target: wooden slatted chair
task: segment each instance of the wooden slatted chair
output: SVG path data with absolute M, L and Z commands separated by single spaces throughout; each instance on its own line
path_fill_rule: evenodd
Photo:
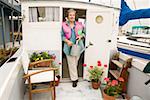
M 25 51 L 23 51 L 22 56 L 22 62 L 25 75 L 22 77 L 25 78 L 25 84 L 28 84 L 29 88 L 29 100 L 32 100 L 32 94 L 34 93 L 47 92 L 51 91 L 52 96 L 52 100 L 55 100 L 56 96 L 55 89 L 55 82 L 57 79 L 57 77 L 55 77 L 55 71 L 59 69 L 55 68 L 51 68 L 49 67 L 47 68 L 41 69 L 37 70 L 39 69 L 33 70 L 35 69 L 30 70 L 28 69 L 29 67 L 30 59 L 29 61 L 28 53 Z M 34 89 L 32 88 L 34 83 L 34 85 L 38 85 L 44 83 L 45 85 L 45 82 L 50 84 L 49 85 L 47 88 Z

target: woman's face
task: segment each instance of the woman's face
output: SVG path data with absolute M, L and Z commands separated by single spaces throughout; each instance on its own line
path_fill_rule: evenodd
M 74 22 L 75 20 L 75 12 L 70 12 L 68 15 L 68 19 L 70 22 Z

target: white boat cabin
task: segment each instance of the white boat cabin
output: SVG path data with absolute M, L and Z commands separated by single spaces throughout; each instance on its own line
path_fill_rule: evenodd
M 49 1 L 45 1 L 41 0 L 37 1 L 29 1 L 23 0 L 22 3 L 22 16 L 24 16 L 23 25 L 23 49 L 28 51 L 31 52 L 38 50 L 42 51 L 43 50 L 47 50 L 56 54 L 56 63 L 62 62 L 63 68 L 61 65 L 60 68 L 60 75 L 64 78 L 69 78 L 65 76 L 63 71 L 65 66 L 66 60 L 64 60 L 64 55 L 62 49 L 61 31 L 62 27 L 62 22 L 65 21 L 66 14 L 68 9 L 71 8 L 75 9 L 77 12 L 77 20 L 81 22 L 85 25 L 86 29 L 86 32 L 85 45 L 89 45 L 88 44 L 90 40 L 94 45 L 88 48 L 81 56 L 79 63 L 80 77 L 83 77 L 84 79 L 88 79 L 88 77 L 87 68 L 83 68 L 82 65 L 84 62 L 88 66 L 92 65 L 95 66 L 97 65 L 97 61 L 99 60 L 103 63 L 101 64 L 107 64 L 108 66 L 109 62 L 110 52 L 115 49 L 116 49 L 116 39 L 118 28 L 118 20 L 119 12 L 118 8 L 113 8 L 113 7 L 90 3 L 70 1 L 57 1 L 53 0 Z M 108 73 L 108 67 L 107 69 L 106 67 L 105 72 L 103 77 L 106 77 Z

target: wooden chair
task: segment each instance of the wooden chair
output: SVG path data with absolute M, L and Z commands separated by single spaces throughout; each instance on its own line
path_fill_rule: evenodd
M 30 70 L 28 69 L 29 67 L 30 59 L 29 61 L 28 53 L 25 51 L 23 51 L 22 56 L 22 62 L 24 70 L 25 75 L 23 77 L 25 80 L 25 84 L 28 84 L 29 88 L 29 100 L 32 100 L 32 94 L 34 93 L 47 92 L 51 91 L 52 96 L 52 100 L 55 100 L 56 96 L 55 89 L 55 82 L 57 79 L 57 77 L 55 77 L 55 71 L 59 69 L 55 68 L 50 68 L 50 67 L 42 69 L 40 67 L 39 71 L 38 69 L 34 69 Z M 47 88 L 34 89 L 32 88 L 34 83 L 34 85 L 44 84 L 45 86 L 45 82 L 50 84 L 49 85 Z

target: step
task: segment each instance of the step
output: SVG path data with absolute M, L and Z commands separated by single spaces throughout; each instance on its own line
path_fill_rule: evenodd
M 111 60 L 112 62 L 118 66 L 118 67 L 123 68 L 123 64 L 117 60 Z
M 115 77 L 114 78 L 118 79 L 120 76 L 120 72 L 117 70 L 109 70 L 110 74 L 111 74 Z

